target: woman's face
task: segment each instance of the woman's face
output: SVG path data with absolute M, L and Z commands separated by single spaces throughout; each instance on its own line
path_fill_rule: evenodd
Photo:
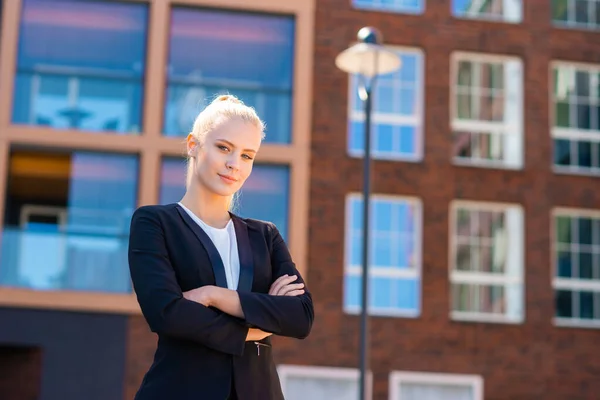
M 253 162 L 261 143 L 262 132 L 255 126 L 238 118 L 234 118 L 222 122 L 206 135 L 204 143 L 200 143 L 190 134 L 187 141 L 189 155 L 195 157 L 190 161 L 194 163 L 192 184 L 199 184 L 204 188 L 218 195 L 225 196 L 231 196 L 240 189 L 252 171 Z

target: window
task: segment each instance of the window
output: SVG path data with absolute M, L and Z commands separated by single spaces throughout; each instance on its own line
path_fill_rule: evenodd
M 123 134 L 138 134 L 141 130 L 142 89 L 144 78 L 147 24 L 148 15 L 147 6 L 140 4 L 100 1 L 56 0 L 23 0 L 23 5 L 20 26 L 12 121 L 18 124 L 40 125 L 60 129 L 115 132 Z
M 556 307 L 555 322 L 561 325 L 600 327 L 600 211 L 594 211 L 563 209 L 557 209 L 554 213 L 554 237 L 553 249 L 554 271 L 553 286 L 555 290 Z
M 450 276 L 451 288 L 452 320 L 474 320 L 479 321 L 521 323 L 524 318 L 523 257 L 523 219 L 521 207 L 516 205 L 505 205 L 489 203 L 475 203 L 458 201 L 452 206 L 451 245 L 451 267 Z
M 352 0 L 353 7 L 364 9 L 370 9 L 390 12 L 407 13 L 419 14 L 424 12 L 425 0 Z
M 273 222 L 284 238 L 286 237 L 288 222 L 289 192 L 289 167 L 277 165 L 265 165 L 255 164 L 252 172 L 237 195 L 233 212 L 243 217 L 248 217 Z M 185 179 L 187 168 L 185 160 L 177 158 L 165 158 L 162 163 L 160 195 L 159 200 L 161 204 L 166 204 L 180 201 L 185 192 Z
M 390 374 L 389 385 L 390 400 L 437 400 L 441 399 L 448 400 L 483 400 L 483 380 L 480 376 L 471 375 L 448 374 L 417 372 L 393 372 Z
M 131 289 L 127 259 L 127 253 L 130 218 L 137 204 L 137 190 L 138 160 L 136 156 L 79 151 L 68 153 L 15 150 L 10 155 L 6 197 L 6 210 L 0 257 L 0 285 L 41 290 L 66 290 L 129 293 Z
M 552 68 L 553 78 L 552 100 L 554 113 L 552 127 L 552 134 L 554 145 L 554 167 L 557 172 L 584 173 L 600 174 L 600 65 L 592 66 L 575 65 L 564 63 L 555 63 Z
M 168 71 L 168 85 L 164 133 L 169 136 L 184 136 L 188 134 L 199 111 L 218 94 L 229 93 L 237 95 L 247 104 L 254 107 L 266 123 L 266 143 L 291 143 L 291 117 L 293 73 L 294 33 L 295 26 L 293 17 L 178 7 L 173 9 L 171 19 L 171 32 Z
M 498 20 L 508 22 L 518 23 L 522 21 L 522 0 L 453 0 L 452 4 L 454 16 L 462 18 Z
M 488 167 L 500 167 L 518 169 L 522 167 L 523 160 L 522 83 L 522 65 L 519 59 L 508 57 L 462 53 L 456 53 L 453 57 L 452 111 L 453 150 L 454 162 L 458 164 Z
M 375 315 L 385 315 L 409 317 L 415 317 L 420 314 L 421 294 L 421 203 L 418 199 L 378 195 L 372 196 L 371 205 L 369 264 L 369 313 Z M 363 204 L 361 195 L 352 194 L 347 197 L 346 204 L 345 273 L 344 308 L 347 313 L 358 313 L 361 309 L 362 244 Z
M 558 26 L 574 28 L 600 29 L 600 2 L 597 0 L 552 0 L 552 21 Z
M 402 49 L 392 49 L 401 57 L 402 65 L 400 70 L 377 78 L 377 82 L 374 89 L 373 98 L 372 129 L 372 158 L 399 160 L 417 161 L 422 159 L 423 133 L 423 57 L 420 50 Z M 360 157 L 364 156 L 364 121 L 365 117 L 364 104 L 358 96 L 359 80 L 355 74 L 350 77 L 349 143 L 349 153 L 353 156 Z
M 328 367 L 304 366 L 282 365 L 278 367 L 278 371 L 284 396 L 286 400 L 303 400 L 307 399 L 316 400 L 354 400 L 358 398 L 359 388 L 359 371 L 355 369 Z M 367 378 L 368 393 L 370 393 L 372 388 L 372 376 L 368 373 Z

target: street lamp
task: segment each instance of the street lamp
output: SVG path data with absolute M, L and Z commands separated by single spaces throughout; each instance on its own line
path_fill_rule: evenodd
M 359 399 L 367 400 L 366 375 L 368 369 L 369 355 L 368 304 L 369 222 L 370 198 L 370 169 L 371 147 L 371 116 L 372 100 L 371 96 L 377 76 L 392 72 L 400 68 L 401 64 L 400 58 L 394 53 L 382 47 L 382 34 L 374 27 L 364 27 L 359 30 L 357 37 L 360 42 L 341 52 L 336 58 L 335 63 L 338 68 L 348 73 L 358 75 L 359 83 L 359 95 L 365 106 L 363 173 L 363 204 L 362 245 L 362 284 L 360 330 L 360 368 Z

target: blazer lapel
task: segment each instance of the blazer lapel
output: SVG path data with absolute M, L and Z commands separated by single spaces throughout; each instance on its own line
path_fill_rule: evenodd
M 176 206 L 177 210 L 184 221 L 193 232 L 207 251 L 213 270 L 216 285 L 220 287 L 227 288 L 228 286 L 223 263 L 219 253 L 212 241 L 200 226 L 179 206 Z M 240 280 L 241 282 L 241 275 Z
M 252 288 L 253 280 L 254 266 L 247 225 L 242 219 L 231 213 L 230 214 L 234 224 L 240 264 L 240 270 L 239 281 L 237 290 L 241 292 L 251 292 Z

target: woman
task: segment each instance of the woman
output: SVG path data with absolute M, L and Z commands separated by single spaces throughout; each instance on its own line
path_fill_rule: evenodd
M 280 234 L 273 223 L 239 217 L 229 211 L 233 196 L 251 173 L 253 162 L 263 138 L 264 125 L 253 110 L 232 96 L 220 96 L 199 114 L 187 139 L 188 164 L 187 191 L 179 203 L 161 206 L 157 205 L 140 207 L 132 217 L 129 248 L 129 263 L 133 285 L 144 316 L 151 330 L 158 334 L 158 344 L 153 363 L 146 375 L 136 396 L 136 400 L 224 400 L 228 399 L 251 400 L 284 399 L 272 356 L 270 338 L 272 334 L 303 339 L 309 335 L 314 317 L 312 300 Z

